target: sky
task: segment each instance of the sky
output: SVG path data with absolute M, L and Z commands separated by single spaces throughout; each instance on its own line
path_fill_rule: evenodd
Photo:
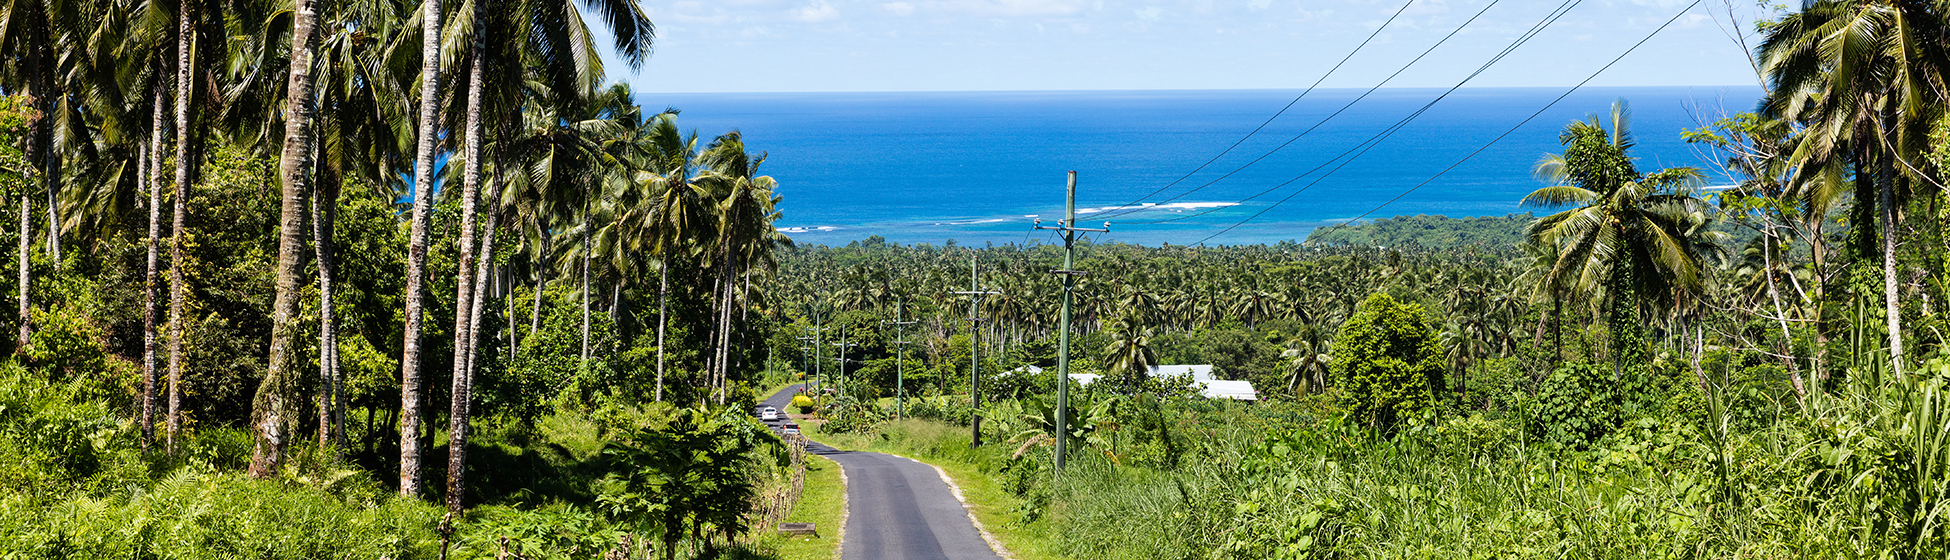
M 603 49 L 610 78 L 629 82 L 638 93 L 881 91 L 1268 89 L 1307 88 L 1379 27 L 1372 42 L 1319 86 L 1369 88 L 1459 27 L 1463 29 L 1385 85 L 1389 87 L 1448 87 L 1456 83 L 1558 7 L 1560 0 L 1415 0 L 1404 11 L 1400 0 L 647 0 L 642 3 L 657 30 L 654 54 L 634 71 Z M 1692 0 L 1571 0 L 1578 4 L 1532 40 L 1467 85 L 1489 87 L 1569 86 L 1580 82 L 1687 7 Z M 1755 73 L 1734 37 L 1765 12 L 1746 0 L 1702 0 L 1658 36 L 1591 82 L 1594 86 L 1683 86 L 1756 85 Z M 607 33 L 592 12 L 586 19 L 606 47 Z

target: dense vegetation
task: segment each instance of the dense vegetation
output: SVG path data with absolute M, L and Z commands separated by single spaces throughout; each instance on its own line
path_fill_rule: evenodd
M 606 80 L 582 11 L 598 17 L 629 64 L 648 56 L 652 26 L 635 3 L 422 2 L 17 2 L 0 5 L 0 224 L 17 253 L 0 353 L 0 553 L 32 557 L 428 557 L 770 556 L 784 550 L 752 528 L 783 518 L 804 477 L 802 457 L 743 414 L 758 395 L 809 373 L 831 390 L 806 399 L 830 433 L 864 433 L 984 470 L 1018 503 L 1018 519 L 1073 557 L 1944 557 L 1950 542 L 1939 516 L 1950 497 L 1946 280 L 1944 200 L 1944 8 L 1930 3 L 1820 1 L 1765 25 L 1755 61 L 1771 88 L 1759 108 L 1683 134 L 1726 161 L 1719 169 L 1638 169 L 1625 104 L 1563 127 L 1561 147 L 1532 170 L 1545 184 L 1522 201 L 1538 213 L 1461 221 L 1411 216 L 1325 231 L 1308 243 L 1201 248 L 1080 243 L 1070 368 L 1104 380 L 1076 390 L 1062 426 L 1054 410 L 1055 365 L 1063 246 L 892 246 L 875 237 L 842 247 L 795 247 L 773 227 L 781 202 L 741 134 L 701 138 Z M 1260 388 L 1258 404 L 1208 401 L 1146 366 L 1203 362 Z M 960 296 L 970 264 L 982 266 L 979 303 Z M 969 450 L 958 428 L 978 422 L 989 446 Z M 1724 172 L 1737 187 L 1703 194 L 1704 177 Z M 1055 441 L 1066 442 L 1069 470 L 1055 473 Z
M 1344 224 L 1315 229 L 1306 239 L 1306 243 L 1322 245 L 1360 245 L 1386 247 L 1416 246 L 1440 249 L 1472 245 L 1497 248 L 1514 247 L 1522 242 L 1525 229 L 1536 219 L 1530 213 L 1501 216 L 1489 216 L 1458 218 L 1443 216 L 1420 215 L 1378 219 L 1368 222 Z

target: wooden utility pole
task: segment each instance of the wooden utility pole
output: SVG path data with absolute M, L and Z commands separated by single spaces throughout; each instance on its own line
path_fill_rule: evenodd
M 982 298 L 988 295 L 998 295 L 1002 292 L 984 290 L 979 287 L 979 270 L 976 256 L 971 254 L 971 286 L 969 291 L 954 291 L 953 294 L 970 296 L 970 315 L 968 319 L 970 324 L 971 378 L 971 428 L 972 432 L 971 447 L 979 447 L 981 443 L 980 427 L 981 423 L 979 383 L 980 375 L 979 344 L 980 326 L 980 305 Z
M 1086 272 L 1074 269 L 1075 233 L 1080 231 L 1091 232 L 1109 232 L 1109 223 L 1102 229 L 1075 228 L 1075 199 L 1077 176 L 1076 171 L 1069 171 L 1067 181 L 1065 218 L 1054 227 L 1042 227 L 1038 218 L 1034 230 L 1057 230 L 1062 232 L 1065 247 L 1064 268 L 1050 271 L 1063 276 L 1062 305 L 1060 315 L 1057 386 L 1056 427 L 1057 432 L 1054 462 L 1056 469 L 1060 472 L 1065 462 L 1068 414 L 1067 397 L 1071 315 L 1075 278 Z
M 897 419 L 904 419 L 904 348 L 910 342 L 905 340 L 904 331 L 905 326 L 919 323 L 915 321 L 902 321 L 903 300 L 897 295 L 897 302 L 896 317 L 894 321 L 881 321 L 881 325 L 894 325 L 897 329 L 897 340 L 890 342 L 897 345 Z
M 857 344 L 846 342 L 846 331 L 843 327 L 840 329 L 841 335 L 840 342 L 832 344 L 838 348 L 838 354 L 836 360 L 838 371 L 839 381 L 837 386 L 840 391 L 845 391 L 846 387 L 845 383 L 847 378 L 846 369 L 846 365 L 847 361 L 845 357 L 846 348 L 858 346 Z
M 812 366 L 809 362 L 810 353 L 808 352 L 813 349 L 810 345 L 815 339 L 815 337 L 809 336 L 796 337 L 802 344 L 800 348 L 802 352 L 802 374 L 810 375 Z M 810 332 L 812 329 L 809 327 L 806 329 Z

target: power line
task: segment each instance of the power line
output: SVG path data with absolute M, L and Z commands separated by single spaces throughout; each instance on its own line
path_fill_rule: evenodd
M 1232 176 L 1252 166 L 1291 145 L 1341 114 L 1394 79 L 1445 43 L 1497 4 L 1499 0 L 1493 0 L 1488 5 L 1396 71 L 1335 111 L 1288 140 L 1233 170 L 1185 192 L 1175 195 L 1161 202 L 1169 202 L 1200 191 Z M 1092 219 L 1107 219 L 1134 213 L 1145 209 L 1140 207 L 1111 214 L 1097 213 L 1092 215 Z M 1582 0 L 1566 0 L 1566 4 L 1572 4 Z M 1565 10 L 1564 4 L 1552 13 Z
M 1374 135 L 1299 175 L 1240 200 L 1239 203 L 1254 200 L 1300 180 L 1338 161 L 1339 165 L 1280 200 L 1257 213 L 1226 229 L 1227 231 L 1253 219 L 1305 191 L 1360 157 L 1399 130 L 1426 112 L 1438 103 L 1534 38 L 1578 5 L 1583 0 L 1567 0 L 1470 74 L 1453 86 L 1415 111 Z M 1212 209 L 1171 218 L 1133 223 L 1140 224 L 1152 224 L 1174 222 L 1201 216 L 1222 210 L 1229 206 L 1219 206 Z
M 1616 64 L 1699 4 L 1699 0 L 1695 1 L 1612 61 L 1518 124 L 1455 163 L 1433 176 L 1347 222 L 1328 227 L 1329 231 L 1345 226 L 1368 216 L 1412 193 L 1473 158 L 1494 144 L 1523 126 L 1585 85 L 1604 71 Z
M 1417 0 L 1408 0 L 1394 14 L 1329 70 L 1285 106 L 1239 140 L 1191 171 L 1168 184 L 1131 202 L 1111 207 L 1109 211 L 1133 206 L 1189 178 L 1226 155 L 1262 130 L 1305 97 L 1355 55 L 1363 49 L 1409 7 Z

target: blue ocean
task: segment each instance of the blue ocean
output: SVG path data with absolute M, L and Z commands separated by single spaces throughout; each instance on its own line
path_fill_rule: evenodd
M 737 128 L 750 148 L 769 154 L 761 172 L 778 180 L 783 216 L 777 225 L 799 243 L 838 245 L 876 235 L 901 243 L 1050 243 L 1051 233 L 1030 230 L 1035 219 L 1054 221 L 1062 216 L 1066 171 L 1077 170 L 1079 221 L 1094 228 L 1110 221 L 1110 232 L 1092 239 L 1142 244 L 1251 244 L 1303 239 L 1315 228 L 1353 220 L 1428 213 L 1460 217 L 1518 213 L 1521 196 L 1542 185 L 1530 172 L 1540 155 L 1561 150 L 1557 134 L 1569 121 L 1608 111 L 1616 98 L 1629 101 L 1640 170 L 1685 166 L 1701 167 L 1715 185 L 1727 182 L 1710 153 L 1682 141 L 1681 131 L 1751 108 L 1762 93 L 1757 87 L 1639 87 L 1581 89 L 1483 149 L 1565 92 L 1563 88 L 1464 88 L 1440 99 L 1443 89 L 1381 89 L 1360 99 L 1365 90 L 1314 90 L 1273 120 L 1301 92 L 1279 90 L 639 94 L 642 106 L 680 109 L 679 123 L 706 139 Z

